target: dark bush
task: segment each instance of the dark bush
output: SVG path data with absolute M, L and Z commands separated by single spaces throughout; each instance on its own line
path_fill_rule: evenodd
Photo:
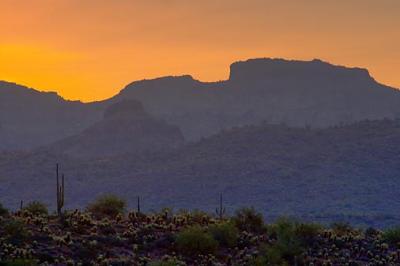
M 8 209 L 6 209 L 0 202 L 0 217 L 8 216 L 9 213 Z
M 374 228 L 370 227 L 366 229 L 365 232 L 365 236 L 371 238 L 373 238 L 380 234 L 380 231 Z
M 336 222 L 331 225 L 332 230 L 338 235 L 344 235 L 350 233 L 353 229 L 349 223 L 345 222 Z
M 296 263 L 296 259 L 302 252 L 304 248 L 303 248 L 299 234 L 303 237 L 308 234 L 303 233 L 307 230 L 304 230 L 303 232 L 304 226 L 298 228 L 296 223 L 286 218 L 282 218 L 269 228 L 276 237 L 276 242 L 272 246 L 268 247 L 266 254 L 267 259 L 270 264 L 275 265 L 280 265 L 284 263 L 289 263 L 290 266 Z
M 267 258 L 264 256 L 259 255 L 254 258 L 252 258 L 248 264 L 250 266 L 262 266 L 271 265 L 269 264 L 268 263 Z
M 295 235 L 299 241 L 300 241 L 303 246 L 308 246 L 312 244 L 322 229 L 322 226 L 318 224 L 314 223 L 297 223 L 295 226 Z
M 192 223 L 198 224 L 202 224 L 209 219 L 209 216 L 206 212 L 199 210 L 196 209 L 189 213 L 189 218 Z
M 166 260 L 161 260 L 153 261 L 148 264 L 150 266 L 178 266 L 182 265 L 183 266 L 187 264 L 182 261 L 178 260 L 178 259 L 171 258 Z
M 27 206 L 23 208 L 23 210 L 28 212 L 34 215 L 48 215 L 48 210 L 45 204 L 42 203 L 37 201 L 29 202 Z
M 112 218 L 115 218 L 117 215 L 122 214 L 125 212 L 126 202 L 118 197 L 113 195 L 105 195 L 96 199 L 96 201 L 89 205 L 87 209 L 91 213 L 98 218 L 101 218 L 105 216 Z
M 10 260 L 0 261 L 0 266 L 35 266 L 39 264 L 34 260 L 22 259 L 16 259 L 14 260 Z
M 229 247 L 231 248 L 236 246 L 238 238 L 238 230 L 233 223 L 229 222 L 223 222 L 225 223 L 216 224 L 209 227 L 209 231 L 215 240 L 217 240 L 220 245 L 222 246 Z
M 179 250 L 183 253 L 188 255 L 207 254 L 214 254 L 218 246 L 218 242 L 213 238 L 211 234 L 205 231 L 199 226 L 194 226 L 186 229 L 179 233 L 176 238 L 176 243 Z
M 22 242 L 28 238 L 29 234 L 23 222 L 19 220 L 8 220 L 4 225 L 4 233 L 7 240 L 9 242 L 13 244 L 17 244 Z
M 390 244 L 395 245 L 400 244 L 400 227 L 396 227 L 386 230 L 383 234 L 383 239 Z
M 259 233 L 263 231 L 264 229 L 264 223 L 262 214 L 258 213 L 254 208 L 243 208 L 236 211 L 235 215 L 232 219 L 238 229 L 242 231 L 252 232 Z

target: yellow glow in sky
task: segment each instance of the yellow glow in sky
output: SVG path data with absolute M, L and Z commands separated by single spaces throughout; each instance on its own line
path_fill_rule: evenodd
M 168 0 L 0 0 L 0 79 L 15 82 L 44 90 L 58 91 L 65 98 L 86 101 L 98 100 L 113 96 L 125 85 L 135 80 L 166 75 L 190 74 L 196 78 L 205 81 L 221 80 L 228 78 L 229 64 L 235 61 L 258 57 L 275 57 L 306 60 L 319 58 L 336 64 L 368 68 L 373 76 L 380 82 L 400 88 L 400 1 L 396 0 L 243 0 L 204 0 L 200 1 Z

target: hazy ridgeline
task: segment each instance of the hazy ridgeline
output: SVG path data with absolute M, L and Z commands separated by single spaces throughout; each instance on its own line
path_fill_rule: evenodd
M 66 206 L 72 208 L 84 206 L 98 194 L 110 192 L 122 196 L 133 206 L 138 195 L 143 199 L 143 208 L 149 210 L 165 207 L 213 210 L 220 194 L 224 194 L 228 212 L 242 206 L 253 206 L 269 219 L 284 215 L 292 215 L 302 219 L 325 222 L 347 220 L 356 224 L 386 226 L 395 224 L 399 217 L 400 203 L 399 167 L 400 95 L 398 90 L 376 83 L 364 69 L 335 66 L 316 60 L 310 62 L 264 59 L 233 63 L 229 80 L 210 83 L 204 83 L 187 76 L 138 81 L 129 85 L 113 98 L 100 102 L 91 103 L 69 102 L 52 93 L 43 93 L 5 82 L 0 83 L 0 165 L 0 201 L 10 208 L 17 208 L 20 201 L 40 200 L 52 206 L 54 195 L 54 164 L 60 163 L 66 176 Z
M 105 109 L 112 104 L 125 99 L 134 99 L 140 101 L 149 113 L 174 125 L 179 126 L 186 140 L 198 140 L 234 126 L 257 124 L 264 121 L 274 124 L 284 123 L 290 126 L 303 126 L 323 127 L 369 119 L 397 118 L 400 114 L 400 93 L 395 89 L 377 83 L 365 69 L 336 66 L 317 60 L 309 61 L 289 61 L 278 59 L 254 59 L 232 64 L 229 79 L 225 81 L 204 83 L 193 79 L 191 76 L 169 77 L 134 82 L 125 87 L 119 94 L 108 100 L 86 104 L 66 101 L 54 93 L 42 93 L 17 85 L 4 82 L 0 82 L 0 149 L 6 150 L 27 149 L 50 143 L 78 133 L 102 119 Z

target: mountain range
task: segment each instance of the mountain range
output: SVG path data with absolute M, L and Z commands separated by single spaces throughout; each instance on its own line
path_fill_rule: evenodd
M 285 215 L 326 222 L 342 219 L 353 223 L 383 227 L 393 225 L 399 218 L 400 205 L 396 202 L 400 195 L 399 168 L 400 150 L 400 95 L 399 90 L 377 83 L 365 69 L 336 66 L 319 60 L 307 61 L 291 61 L 279 59 L 253 59 L 232 64 L 229 80 L 217 82 L 200 82 L 189 76 L 169 77 L 132 82 L 112 98 L 100 102 L 86 103 L 67 101 L 54 93 L 45 93 L 7 82 L 0 82 L 0 202 L 15 209 L 20 201 L 41 200 L 50 206 L 54 206 L 54 165 L 59 162 L 66 177 L 66 206 L 72 208 L 84 206 L 100 193 L 114 193 L 125 197 L 131 206 L 139 195 L 146 209 L 158 209 L 162 207 L 214 209 L 220 193 L 224 195 L 225 203 L 230 210 L 243 206 L 254 206 L 270 219 Z
M 217 82 L 201 82 L 189 76 L 167 77 L 133 82 L 112 98 L 100 102 L 86 103 L 66 101 L 56 94 L 39 92 L 19 85 L 5 82 L 0 82 L 0 150 L 25 150 L 39 147 L 77 134 L 101 120 L 107 107 L 124 99 L 134 99 L 140 101 L 151 115 L 164 120 L 168 123 L 179 127 L 187 141 L 195 141 L 236 126 L 258 124 L 265 121 L 272 124 L 286 124 L 290 126 L 326 127 L 341 124 L 347 124 L 367 119 L 396 118 L 400 116 L 400 93 L 396 89 L 377 83 L 365 69 L 336 66 L 319 60 L 307 61 L 292 61 L 280 59 L 252 59 L 247 61 L 232 63 L 229 80 Z

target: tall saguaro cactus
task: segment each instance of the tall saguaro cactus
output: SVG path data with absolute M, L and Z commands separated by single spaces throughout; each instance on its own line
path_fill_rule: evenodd
M 59 179 L 59 166 L 60 165 L 56 164 L 56 169 L 57 187 L 57 212 L 58 216 L 61 216 L 62 213 L 62 209 L 64 205 L 64 174 L 62 174 L 61 180 L 61 184 L 60 186 Z
M 224 206 L 223 208 L 222 192 L 220 195 L 220 204 L 219 208 L 216 208 L 216 213 L 218 216 L 220 220 L 222 220 L 226 210 Z
M 137 213 L 140 213 L 141 212 L 140 203 L 140 198 L 138 195 L 137 200 Z

